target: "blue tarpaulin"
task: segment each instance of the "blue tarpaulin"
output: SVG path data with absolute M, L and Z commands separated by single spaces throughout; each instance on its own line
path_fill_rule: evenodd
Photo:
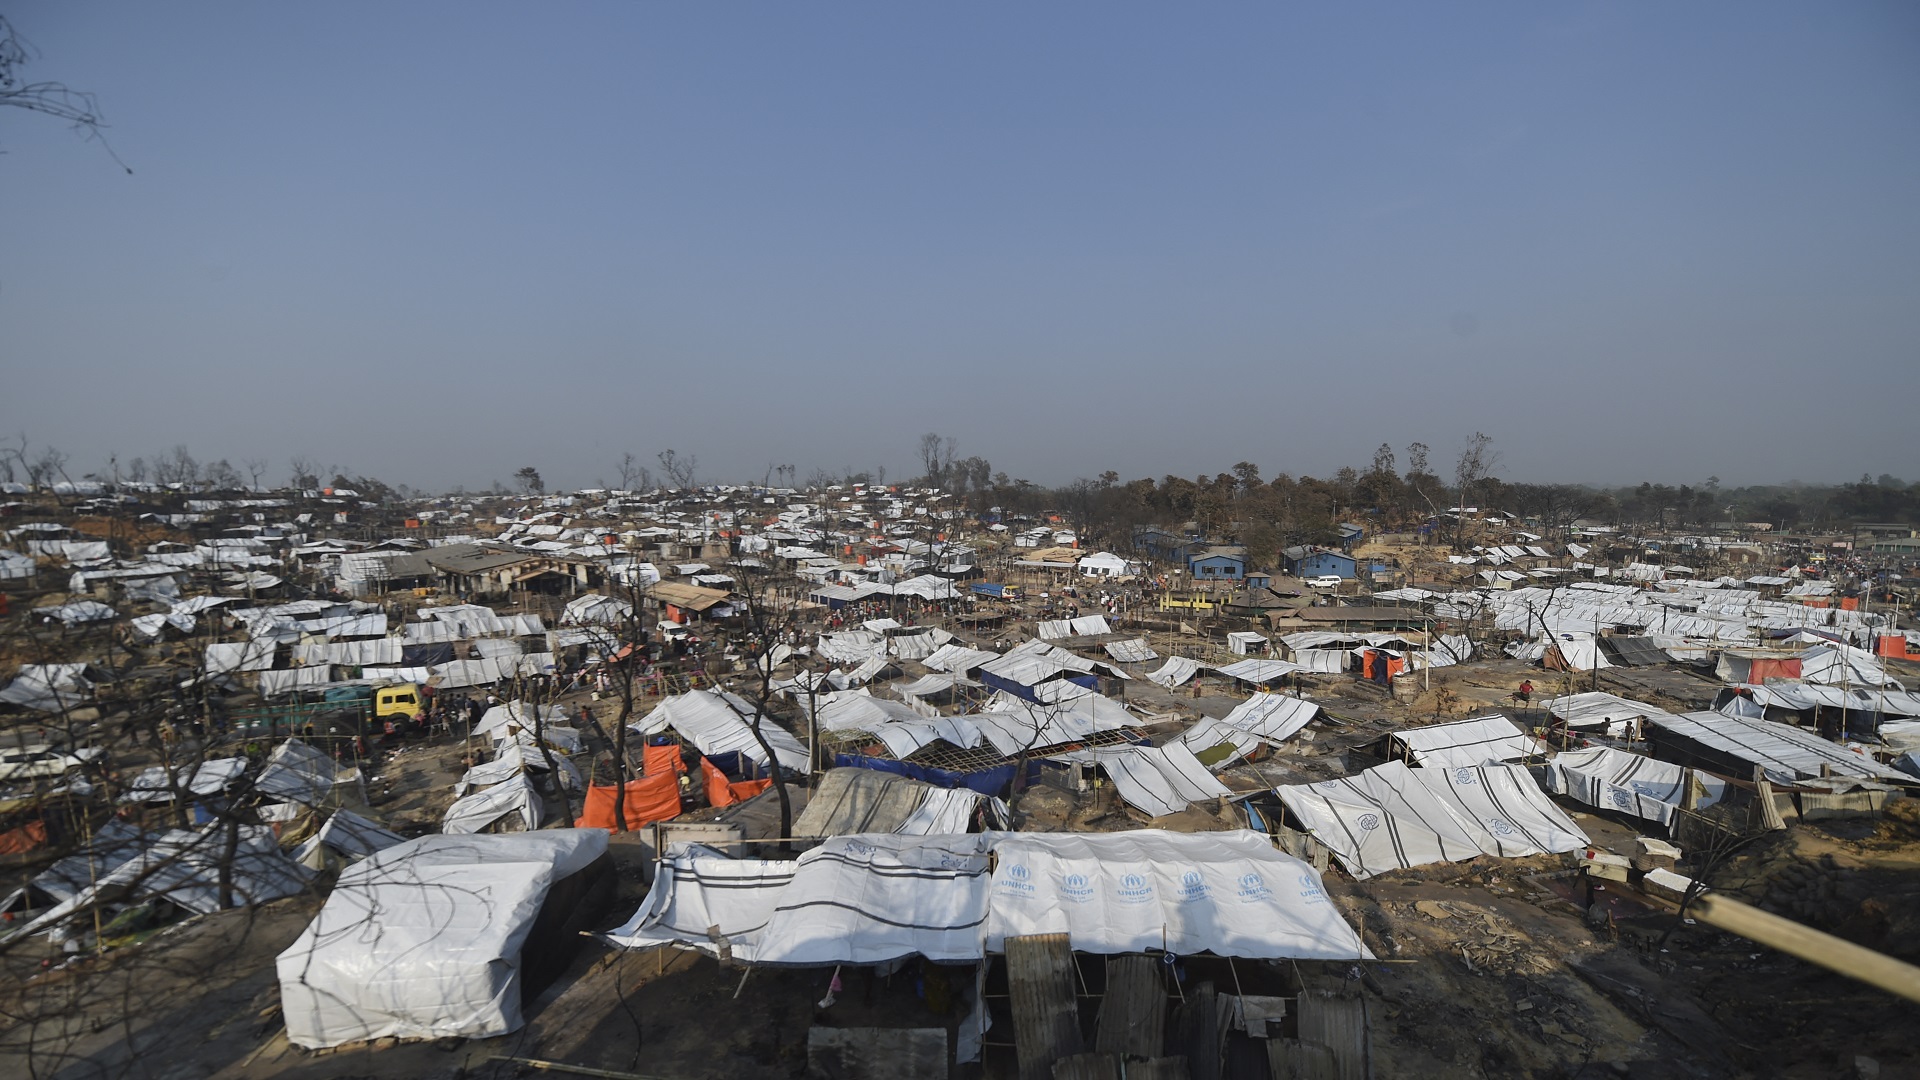
M 907 762 L 858 754 L 840 753 L 835 756 L 835 767 L 865 768 L 896 774 L 944 788 L 966 787 L 983 795 L 998 796 L 1004 793 L 1016 774 L 1017 763 L 1009 763 L 985 770 L 963 773 Z M 1030 761 L 1030 771 L 1038 766 L 1040 762 Z

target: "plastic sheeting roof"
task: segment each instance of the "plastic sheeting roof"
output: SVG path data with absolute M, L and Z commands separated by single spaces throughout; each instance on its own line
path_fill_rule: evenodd
M 1141 722 L 1118 703 L 1101 695 L 1089 693 L 1068 703 L 1041 707 L 1004 694 L 997 694 L 986 711 L 954 719 L 971 723 L 1003 755 L 1014 756 L 1026 750 L 1083 740 L 1100 731 L 1125 729 Z
M 671 727 L 709 758 L 734 751 L 766 768 L 769 763 L 747 719 L 757 714 L 752 704 L 733 695 L 703 689 L 663 699 L 643 720 L 629 726 L 641 735 L 654 735 Z M 805 771 L 808 767 L 807 749 L 790 733 L 770 718 L 761 722 L 761 731 L 783 767 Z
M 1260 693 L 1237 705 L 1227 716 L 1219 718 L 1203 718 L 1178 737 L 1178 741 L 1198 754 L 1227 742 L 1235 747 L 1234 758 L 1248 754 L 1261 742 L 1277 745 L 1298 732 L 1319 714 L 1319 706 L 1312 701 L 1279 694 Z
M 1712 712 L 1695 712 L 1651 720 L 1648 727 L 1675 735 L 1750 764 L 1762 766 L 1771 780 L 1784 783 L 1821 776 L 1824 765 L 1837 775 L 1863 778 L 1906 779 L 1905 775 L 1881 765 L 1869 757 L 1830 742 L 1815 733 L 1794 726 L 1756 718 L 1731 716 Z
M 1096 749 L 1063 755 L 1069 759 L 1093 761 L 1106 771 L 1123 801 L 1154 818 L 1180 812 L 1196 801 L 1232 796 L 1233 792 L 1212 775 L 1187 746 L 1177 741 L 1161 746 L 1134 746 Z
M 1547 775 L 1548 789 L 1598 808 L 1620 812 L 1669 826 L 1683 800 L 1689 770 L 1677 765 L 1603 746 L 1561 753 L 1551 762 Z M 1696 773 L 1706 793 L 1697 805 L 1703 808 L 1723 799 L 1727 784 L 1718 777 Z
M 356 860 L 405 842 L 406 838 L 387 830 L 369 819 L 343 809 L 335 811 L 315 834 L 307 839 L 293 854 L 294 860 L 311 869 L 323 869 L 326 861 L 322 852 L 323 848 L 349 860 Z
M 917 953 L 938 960 L 969 962 L 1003 948 L 1005 936 L 1065 932 L 1076 950 L 1112 953 L 1155 949 L 1247 957 L 1321 959 L 1369 959 L 1370 955 L 1330 902 L 1313 868 L 1273 848 L 1266 836 L 1247 831 L 1189 834 L 1140 830 L 1111 834 L 998 833 L 913 838 L 873 834 L 836 838 L 794 861 L 730 859 L 693 845 L 671 850 L 653 889 L 628 924 L 606 935 L 616 944 L 638 948 L 672 941 L 714 953 L 707 929 L 716 926 L 736 959 L 757 964 L 879 963 Z M 987 876 L 988 851 L 998 855 L 998 867 Z
M 1356 878 L 1367 878 L 1386 871 L 1443 861 L 1461 861 L 1483 854 L 1511 857 L 1576 850 L 1589 842 L 1585 834 L 1541 792 L 1524 766 L 1493 765 L 1411 769 L 1401 762 L 1390 762 L 1360 774 L 1314 784 L 1277 787 L 1276 792 L 1285 804 Z
M 1182 685 L 1203 669 L 1203 665 L 1189 658 L 1176 656 L 1167 658 L 1166 662 L 1158 669 L 1146 675 L 1147 679 L 1157 684 L 1170 688 Z
M 162 899 L 195 914 L 209 914 L 221 909 L 220 871 L 227 845 L 226 828 L 217 821 L 198 831 L 168 830 L 152 846 L 131 856 L 99 879 L 26 925 L 18 934 L 31 934 L 51 929 L 92 904 L 99 897 L 127 896 L 135 900 Z M 298 893 L 306 887 L 312 873 L 283 855 L 269 827 L 242 825 L 239 830 L 239 844 L 230 865 L 231 897 L 236 905 L 261 904 Z
M 1137 638 L 1124 641 L 1107 643 L 1104 648 L 1108 655 L 1117 662 L 1128 663 L 1143 662 L 1158 658 L 1158 654 L 1152 649 L 1145 638 Z
M 542 800 L 525 773 L 517 769 L 501 782 L 485 790 L 458 799 L 449 806 L 443 821 L 442 832 L 448 835 L 477 834 L 503 818 L 516 815 L 523 829 L 530 832 L 538 829 L 544 810 Z
M 967 788 L 944 789 L 902 776 L 869 769 L 841 768 L 826 772 L 791 830 L 795 837 L 819 837 L 873 832 L 909 835 L 964 833 L 981 795 Z
M 1512 760 L 1543 754 L 1547 751 L 1543 743 L 1525 734 L 1512 720 L 1499 714 L 1464 720 L 1394 731 L 1391 736 L 1406 746 L 1419 766 L 1433 768 L 1446 768 Z
M 1038 636 L 1043 639 L 1054 639 L 1108 634 L 1113 632 L 1104 616 L 1095 614 L 1064 620 L 1043 620 L 1038 623 Z
M 1610 735 L 1622 730 L 1633 720 L 1671 715 L 1667 711 L 1652 705 L 1605 692 L 1587 692 L 1547 699 L 1541 706 L 1572 728 L 1601 728 Z
M 220 758 L 176 767 L 173 774 L 183 792 L 189 796 L 218 794 L 230 783 L 244 773 L 247 763 L 244 758 Z M 150 766 L 136 775 L 121 801 L 128 802 L 163 802 L 173 799 L 173 785 L 165 766 Z
M 731 875 L 703 875 L 712 866 L 694 855 L 696 874 L 683 876 L 676 858 L 674 872 L 659 874 L 655 888 L 629 923 L 607 935 L 616 943 L 636 947 L 670 941 L 712 949 L 705 925 L 687 934 L 686 915 L 696 908 L 711 917 L 715 903 L 707 894 L 726 884 L 741 894 L 750 889 L 762 895 L 751 902 L 737 896 L 722 902 L 738 924 L 764 919 L 757 929 L 744 925 L 737 935 L 719 922 L 734 958 L 752 964 L 805 966 L 881 963 L 917 954 L 939 962 L 978 961 L 989 886 L 987 849 L 984 835 L 905 836 L 864 834 L 832 838 L 788 865 L 743 859 Z M 683 903 L 678 893 L 696 890 L 702 895 Z M 792 876 L 781 880 L 787 866 Z
M 311 1049 L 389 1036 L 408 1038 L 482 1038 L 511 1032 L 521 1026 L 520 952 L 552 884 L 587 867 L 607 851 L 607 834 L 599 829 L 571 829 L 510 836 L 427 836 L 388 848 L 346 869 L 319 915 L 276 962 L 289 1041 Z
M 923 659 L 920 663 L 932 670 L 956 673 L 963 673 L 997 659 L 1000 655 L 993 652 L 968 648 L 959 644 L 949 643 Z
M 1065 932 L 1073 949 L 1098 953 L 1121 953 L 1163 948 L 1180 956 L 1200 953 L 1257 958 L 1358 959 L 1372 956 L 1326 896 L 1321 879 L 1311 866 L 1275 849 L 1268 837 L 1248 830 L 1184 834 L 1150 829 L 1104 834 L 994 833 L 995 869 L 985 945 L 988 952 L 1002 951 L 1006 937 Z
M 1220 673 L 1245 682 L 1262 684 L 1274 682 L 1289 674 L 1305 670 L 1299 665 L 1282 660 L 1265 658 L 1253 658 L 1217 668 Z
M 261 794 L 310 806 L 322 806 L 334 786 L 337 770 L 334 760 L 327 754 L 296 739 L 290 739 L 273 748 L 255 782 L 255 790 Z
M 1920 717 L 1920 694 L 1897 690 L 1846 688 L 1803 683 L 1775 682 L 1766 684 L 1736 684 L 1732 688 L 1762 705 L 1802 711 L 1819 707 L 1840 708 L 1878 713 L 1884 716 L 1903 717 Z

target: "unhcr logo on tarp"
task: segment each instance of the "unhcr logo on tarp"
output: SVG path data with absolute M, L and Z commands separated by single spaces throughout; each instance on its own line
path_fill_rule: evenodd
M 1065 876 L 1062 880 L 1060 893 L 1063 899 L 1071 902 L 1082 903 L 1090 901 L 1094 895 L 1094 890 L 1085 875 L 1074 873 Z
M 1478 778 L 1473 767 L 1459 767 L 1454 772 L 1454 780 L 1457 785 L 1464 786 L 1469 786 L 1478 782 Z
M 1150 902 L 1153 898 L 1153 890 L 1151 882 L 1141 874 L 1129 873 L 1121 876 L 1116 886 L 1116 896 L 1120 902 L 1134 904 Z
M 1377 814 L 1367 813 L 1360 816 L 1356 822 L 1359 828 L 1368 832 L 1376 830 L 1381 825 L 1381 819 Z
M 1181 877 L 1180 892 L 1181 902 L 1185 903 L 1208 899 L 1211 892 L 1211 888 L 1197 871 L 1188 871 Z
M 1006 875 L 1000 884 L 1000 891 L 1016 895 L 1030 897 L 1035 894 L 1035 888 L 1030 879 L 1031 875 L 1029 870 L 1024 864 L 1014 864 L 1008 867 Z
M 1271 899 L 1274 895 L 1260 874 L 1251 872 L 1242 876 L 1238 881 L 1237 892 L 1243 902 L 1259 902 Z
M 1310 904 L 1324 903 L 1328 901 L 1320 882 L 1314 875 L 1302 873 L 1297 880 L 1300 887 L 1299 894 L 1302 900 Z

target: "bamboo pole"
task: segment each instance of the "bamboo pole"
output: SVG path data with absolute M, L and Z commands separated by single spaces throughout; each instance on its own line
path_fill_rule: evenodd
M 1920 968 L 1910 964 L 1718 894 L 1706 894 L 1696 898 L 1687 910 L 1700 921 L 1911 1000 L 1920 1003 Z

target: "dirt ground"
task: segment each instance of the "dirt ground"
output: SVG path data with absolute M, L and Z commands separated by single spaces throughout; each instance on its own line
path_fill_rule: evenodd
M 1563 856 L 1424 867 L 1357 882 L 1331 872 L 1328 889 L 1381 962 L 1325 966 L 1324 978 L 1358 978 L 1369 996 L 1378 1077 L 1855 1077 L 1854 1056 L 1871 1057 L 1883 1078 L 1920 1076 L 1920 1007 L 1732 936 L 1679 922 L 1670 909 L 1616 885 L 1612 926 L 1591 927 L 1572 902 L 1578 886 Z M 273 957 L 297 936 L 319 902 L 305 897 L 188 923 L 143 944 L 50 972 L 15 971 L 0 1002 L 0 1075 L 69 1078 L 119 1076 L 156 1080 L 365 1077 L 501 1077 L 533 1074 L 498 1057 L 545 1059 L 671 1080 L 802 1075 L 808 1026 L 953 1026 L 957 1015 L 932 1013 L 905 976 L 868 985 L 863 973 L 849 972 L 839 1003 L 819 1011 L 830 972 L 723 969 L 711 958 L 674 950 L 621 953 L 587 940 L 564 976 L 529 1006 L 525 1029 L 491 1041 L 372 1044 L 316 1054 L 287 1045 L 279 1022 Z M 1904 809 L 1879 821 L 1794 826 L 1745 851 L 1726 876 L 1736 894 L 1910 961 L 1920 949 L 1920 814 Z M 620 844 L 621 891 L 609 927 L 629 914 L 644 893 L 636 846 Z M 1617 845 L 1634 834 L 1624 823 L 1580 813 L 1577 821 L 1602 844 Z M 42 1055 L 29 1062 L 20 1042 L 31 1031 Z M 60 1021 L 61 1029 L 29 1023 L 31 1011 Z M 1012 1075 L 990 1057 L 987 1076 Z
M 1313 966 L 1315 979 L 1359 981 L 1369 1001 L 1376 1077 L 1532 1077 L 1737 1078 L 1920 1077 L 1920 1007 L 1730 935 L 1681 922 L 1669 907 L 1612 886 L 1601 897 L 1613 920 L 1591 926 L 1570 856 L 1421 867 L 1359 882 L 1331 870 L 1327 889 L 1380 959 L 1373 963 Z M 850 971 L 838 1003 L 819 1010 L 831 972 L 723 969 L 713 959 L 679 950 L 620 952 L 586 939 L 565 975 L 527 1006 L 527 1027 L 495 1040 L 368 1044 L 317 1054 L 288 1045 L 280 1022 L 274 957 L 297 937 L 319 906 L 318 894 L 187 922 L 131 947 L 43 971 L 34 957 L 15 962 L 0 993 L 0 1077 L 161 1080 L 371 1077 L 387 1080 L 548 1075 L 497 1058 L 543 1059 L 665 1080 L 802 1076 L 810 1025 L 948 1027 L 958 1022 L 951 1009 L 935 1014 L 905 975 L 888 982 Z M 1750 902 L 1909 961 L 1920 961 L 1920 812 L 1899 802 L 1880 820 L 1797 824 L 1750 846 L 1723 874 L 1721 885 Z M 1512 688 L 1531 675 L 1541 698 L 1565 690 L 1523 663 L 1499 660 L 1432 672 L 1433 690 L 1402 702 L 1369 685 L 1331 679 L 1309 691 L 1343 719 L 1316 723 L 1265 761 L 1224 771 L 1235 788 L 1341 774 L 1344 751 L 1394 727 L 1507 709 Z M 372 813 L 407 836 L 436 828 L 466 761 L 460 742 L 411 745 L 369 772 Z M 1038 827 L 1125 828 L 1141 826 L 1123 810 L 1037 788 L 1015 805 Z M 1245 696 L 1214 679 L 1196 696 L 1134 680 L 1126 697 L 1147 709 L 1221 715 Z M 645 893 L 636 847 L 617 843 L 621 894 L 604 927 L 624 922 Z M 1596 845 L 1624 854 L 1639 832 L 1629 820 L 1575 812 Z M 1670 707 L 1699 708 L 1682 674 L 1665 697 L 1628 692 L 1603 671 L 1600 687 Z M 1239 827 L 1240 820 L 1195 806 L 1176 828 Z M 991 1053 L 985 1072 L 955 1075 L 1011 1076 L 1006 1055 Z

